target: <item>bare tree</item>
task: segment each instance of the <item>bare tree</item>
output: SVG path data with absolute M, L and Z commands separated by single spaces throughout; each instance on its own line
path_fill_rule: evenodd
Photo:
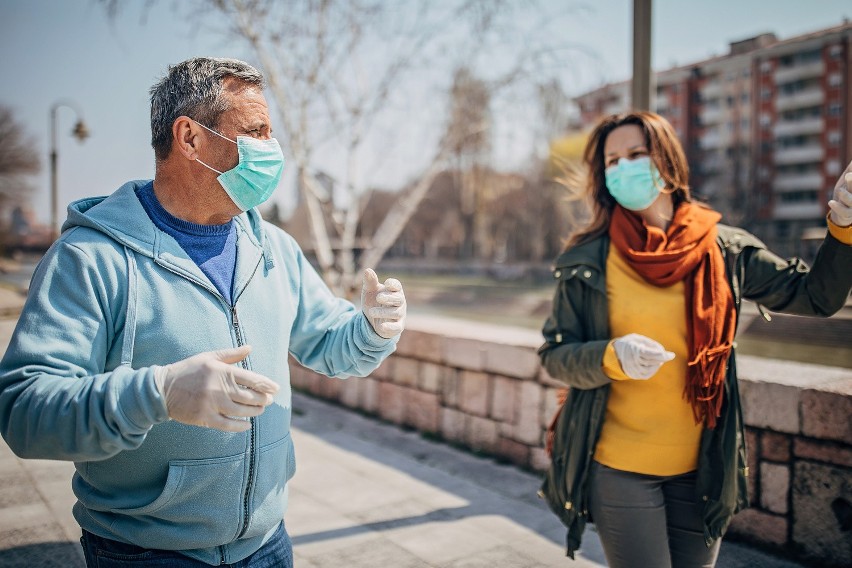
M 448 159 L 471 139 L 483 136 L 481 119 L 456 121 L 440 108 L 438 93 L 447 93 L 453 70 L 486 66 L 491 74 L 477 86 L 486 99 L 521 82 L 531 83 L 552 76 L 565 66 L 565 53 L 556 46 L 560 39 L 553 14 L 545 14 L 530 0 L 455 0 L 448 2 L 417 0 L 398 2 L 375 0 L 196 0 L 190 9 L 193 17 L 213 14 L 229 36 L 243 39 L 267 78 L 270 93 L 297 176 L 301 196 L 309 217 L 315 255 L 326 282 L 339 293 L 350 294 L 358 287 L 360 268 L 376 265 L 393 244 L 437 175 L 447 167 Z M 358 254 L 358 228 L 369 187 L 376 187 L 375 175 L 395 160 L 394 151 L 423 121 L 429 124 L 420 146 L 420 159 L 405 170 L 413 178 Z M 327 172 L 331 155 L 339 165 L 334 192 L 318 179 L 319 171 Z M 113 15 L 127 0 L 100 0 Z M 367 160 L 377 156 L 386 160 L 370 165 Z M 559 15 L 566 16 L 570 10 L 560 6 Z
M 26 178 L 30 175 L 37 173 L 41 167 L 36 146 L 20 124 L 15 119 L 12 109 L 0 104 L 0 211 L 4 211 L 11 206 L 18 205 L 29 200 L 33 187 Z

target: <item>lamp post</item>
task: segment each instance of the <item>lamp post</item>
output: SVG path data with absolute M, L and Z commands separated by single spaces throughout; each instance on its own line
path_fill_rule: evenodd
M 634 110 L 652 110 L 655 91 L 653 72 L 651 66 L 652 14 L 652 0 L 633 0 L 633 73 L 631 85 L 632 100 L 631 104 Z
M 57 238 L 59 234 L 58 213 L 58 198 L 57 175 L 58 156 L 57 149 L 57 112 L 60 107 L 64 107 L 69 108 L 77 114 L 77 121 L 71 133 L 74 136 L 82 143 L 89 135 L 89 131 L 82 119 L 82 113 L 77 105 L 71 101 L 67 100 L 62 100 L 55 103 L 51 106 L 50 113 L 51 140 L 50 159 L 51 216 L 51 230 L 53 239 Z

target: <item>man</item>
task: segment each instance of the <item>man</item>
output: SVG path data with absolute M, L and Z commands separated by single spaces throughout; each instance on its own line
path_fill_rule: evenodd
M 71 484 L 78 500 L 73 513 L 83 529 L 82 543 L 88 566 L 179 566 L 234 565 L 251 567 L 292 566 L 292 548 L 282 522 L 287 496 L 287 482 L 296 471 L 290 434 L 291 402 L 287 352 L 306 367 L 331 376 L 365 376 L 392 352 L 404 326 L 406 303 L 400 283 L 392 278 L 380 285 L 373 270 L 365 271 L 361 310 L 332 295 L 289 235 L 262 221 L 256 209 L 275 189 L 284 166 L 280 148 L 272 133 L 261 73 L 237 60 L 198 58 L 175 65 L 151 91 L 152 144 L 157 161 L 154 180 L 129 182 L 109 196 L 73 202 L 60 239 L 51 247 L 34 274 L 27 302 L 0 368 L 0 429 L 9 446 L 21 457 L 73 460 L 77 469 Z

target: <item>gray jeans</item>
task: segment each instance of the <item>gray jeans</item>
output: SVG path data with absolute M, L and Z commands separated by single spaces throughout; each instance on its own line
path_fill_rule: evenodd
M 715 565 L 721 542 L 720 538 L 709 549 L 704 542 L 700 502 L 696 501 L 695 472 L 674 476 L 653 476 L 621 471 L 593 462 L 590 469 L 589 490 L 589 510 L 598 532 L 610 568 L 711 568 Z

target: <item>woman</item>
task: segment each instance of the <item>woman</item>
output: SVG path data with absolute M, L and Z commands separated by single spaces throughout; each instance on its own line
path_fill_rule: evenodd
M 587 520 L 595 523 L 610 567 L 714 567 L 721 538 L 734 514 L 747 505 L 746 459 L 733 344 L 741 299 L 746 298 L 774 311 L 828 317 L 843 307 L 852 285 L 852 204 L 852 172 L 841 178 L 830 202 L 829 231 L 811 270 L 800 260 L 783 261 L 748 232 L 719 224 L 721 215 L 691 199 L 685 155 L 669 122 L 652 112 L 636 112 L 604 118 L 592 133 L 584 153 L 593 215 L 587 227 L 572 236 L 555 264 L 554 275 L 559 280 L 551 314 L 543 329 L 545 343 L 538 352 L 548 373 L 571 388 L 554 424 L 552 462 L 541 492 L 568 528 L 567 549 L 572 559 Z

